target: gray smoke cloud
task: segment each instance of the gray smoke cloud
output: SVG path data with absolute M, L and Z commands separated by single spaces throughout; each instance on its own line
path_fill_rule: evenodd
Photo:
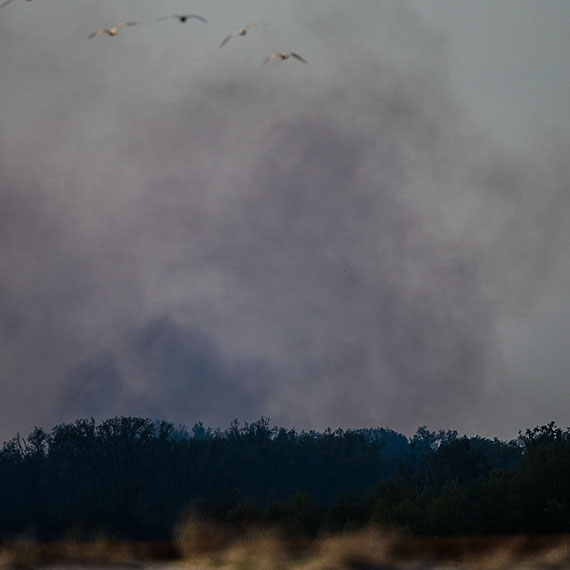
M 221 28 L 171 27 L 168 35 L 150 25 L 88 42 L 62 25 L 56 38 L 35 23 L 17 22 L 36 39 L 26 48 L 2 17 L 0 24 L 10 85 L 3 82 L 0 93 L 10 112 L 2 115 L 1 127 L 9 136 L 0 149 L 0 308 L 3 393 L 0 432 L 7 438 L 17 430 L 91 415 L 140 414 L 189 423 L 199 420 L 215 425 L 267 415 L 278 425 L 307 427 L 384 425 L 410 433 L 419 425 L 510 435 L 528 424 L 518 408 L 506 414 L 505 405 L 518 399 L 507 379 L 497 328 L 500 317 L 515 313 L 536 294 L 564 249 L 570 205 L 567 141 L 543 144 L 533 157 L 513 158 L 474 126 L 468 113 L 449 93 L 445 39 L 426 29 L 402 3 L 363 2 L 345 30 L 346 12 L 339 3 L 319 9 L 290 4 L 300 15 L 293 48 L 309 60 L 308 67 L 292 60 L 261 66 L 268 45 L 286 44 L 288 30 L 267 26 L 218 50 Z M 87 24 L 123 14 L 103 3 L 86 15 L 76 8 L 64 19 Z M 188 62 L 192 49 L 202 56 Z M 53 7 L 61 16 L 63 1 Z

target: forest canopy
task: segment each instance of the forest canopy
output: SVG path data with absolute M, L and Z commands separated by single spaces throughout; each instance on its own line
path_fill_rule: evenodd
M 322 533 L 344 531 L 372 524 L 422 535 L 537 533 L 570 532 L 570 428 L 563 430 L 552 423 L 524 431 L 514 441 L 462 436 L 455 431 L 431 431 L 421 426 L 411 438 L 384 427 L 348 430 L 300 431 L 272 426 L 266 417 L 252 423 L 233 422 L 226 430 L 196 424 L 190 429 L 164 421 L 133 417 L 117 417 L 98 422 L 90 418 L 55 426 L 49 431 L 36 427 L 26 438 L 19 435 L 4 443 L 0 451 L 0 536 L 11 537 L 24 533 L 48 540 L 71 534 L 84 538 L 99 533 L 125 538 L 170 538 L 179 521 L 189 514 L 240 530 L 251 525 L 275 526 L 289 534 L 313 537 Z

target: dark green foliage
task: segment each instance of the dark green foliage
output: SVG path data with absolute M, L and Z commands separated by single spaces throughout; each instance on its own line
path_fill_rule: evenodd
M 265 510 L 261 518 L 261 522 L 274 526 L 280 529 L 290 536 L 296 536 L 315 537 L 319 530 L 323 514 L 323 508 L 311 496 L 308 492 L 303 492 L 299 491 L 286 502 L 274 503 L 270 503 Z
M 340 532 L 373 523 L 421 534 L 561 533 L 570 531 L 570 433 L 550 424 L 525 431 L 515 442 L 463 437 L 452 431 L 431 432 L 422 426 L 411 439 L 385 428 L 300 433 L 272 426 L 266 418 L 241 425 L 235 420 L 225 432 L 195 424 L 191 431 L 165 422 L 132 417 L 117 417 L 98 423 L 85 419 L 56 426 L 49 433 L 36 427 L 26 439 L 18 435 L 3 444 L 0 454 L 0 535 L 34 533 L 41 538 L 55 538 L 69 532 L 86 537 L 98 532 L 129 538 L 168 538 L 182 515 L 188 511 L 242 531 L 251 525 L 276 526 L 288 535 L 312 537 L 321 532 Z
M 356 529 L 366 524 L 370 518 L 370 507 L 358 496 L 351 494 L 341 494 L 329 508 L 323 523 L 326 530 L 333 533 Z

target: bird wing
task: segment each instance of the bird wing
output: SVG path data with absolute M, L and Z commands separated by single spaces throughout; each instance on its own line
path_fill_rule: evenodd
M 187 18 L 196 19 L 205 23 L 207 22 L 207 20 L 201 16 L 200 16 L 196 14 L 185 14 L 184 17 Z
M 106 31 L 102 29 L 100 29 L 91 33 L 88 37 L 88 39 L 91 39 L 95 37 L 104 33 Z
M 295 58 L 305 64 L 309 64 L 308 63 L 304 58 L 299 55 L 295 53 L 291 52 L 290 55 L 291 56 Z
M 178 16 L 174 15 L 176 16 L 164 16 L 160 18 L 157 19 L 157 23 L 158 22 L 164 21 L 171 18 L 178 17 Z
M 262 21 L 257 21 L 259 22 L 254 22 L 244 26 L 244 29 L 248 29 L 252 27 L 263 26 L 267 25 L 267 23 Z
M 128 21 L 130 22 L 126 22 L 119 24 L 118 24 L 107 30 L 106 31 L 112 34 L 115 34 L 125 27 L 137 25 L 137 22 L 133 21 Z
M 13 1 L 11 0 L 6 0 L 1 4 L 0 5 L 0 9 L 5 7 L 6 6 Z
M 231 32 L 220 44 L 220 47 L 224 47 L 230 40 L 235 34 L 235 32 Z
M 277 52 L 273 52 L 275 53 L 270 53 L 265 59 L 263 63 L 267 63 L 272 60 L 280 56 L 279 55 Z

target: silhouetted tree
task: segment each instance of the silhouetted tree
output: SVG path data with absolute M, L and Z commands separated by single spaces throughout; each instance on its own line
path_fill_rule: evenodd
M 300 432 L 271 426 L 267 417 L 251 423 L 232 422 L 226 430 L 207 428 L 197 422 L 191 431 L 165 422 L 133 417 L 116 417 L 98 423 L 90 418 L 56 426 L 49 432 L 37 427 L 27 437 L 15 436 L 0 448 L 0 535 L 34 531 L 39 537 L 56 538 L 73 528 L 76 535 L 101 531 L 133 538 L 167 538 L 185 510 L 242 529 L 251 524 L 277 524 L 290 533 L 313 537 L 317 532 L 343 530 L 374 522 L 420 534 L 570 532 L 570 429 L 564 430 L 552 423 L 521 432 L 517 441 L 505 442 L 478 437 L 459 437 L 456 431 L 433 432 L 422 426 L 411 439 L 386 428 Z

